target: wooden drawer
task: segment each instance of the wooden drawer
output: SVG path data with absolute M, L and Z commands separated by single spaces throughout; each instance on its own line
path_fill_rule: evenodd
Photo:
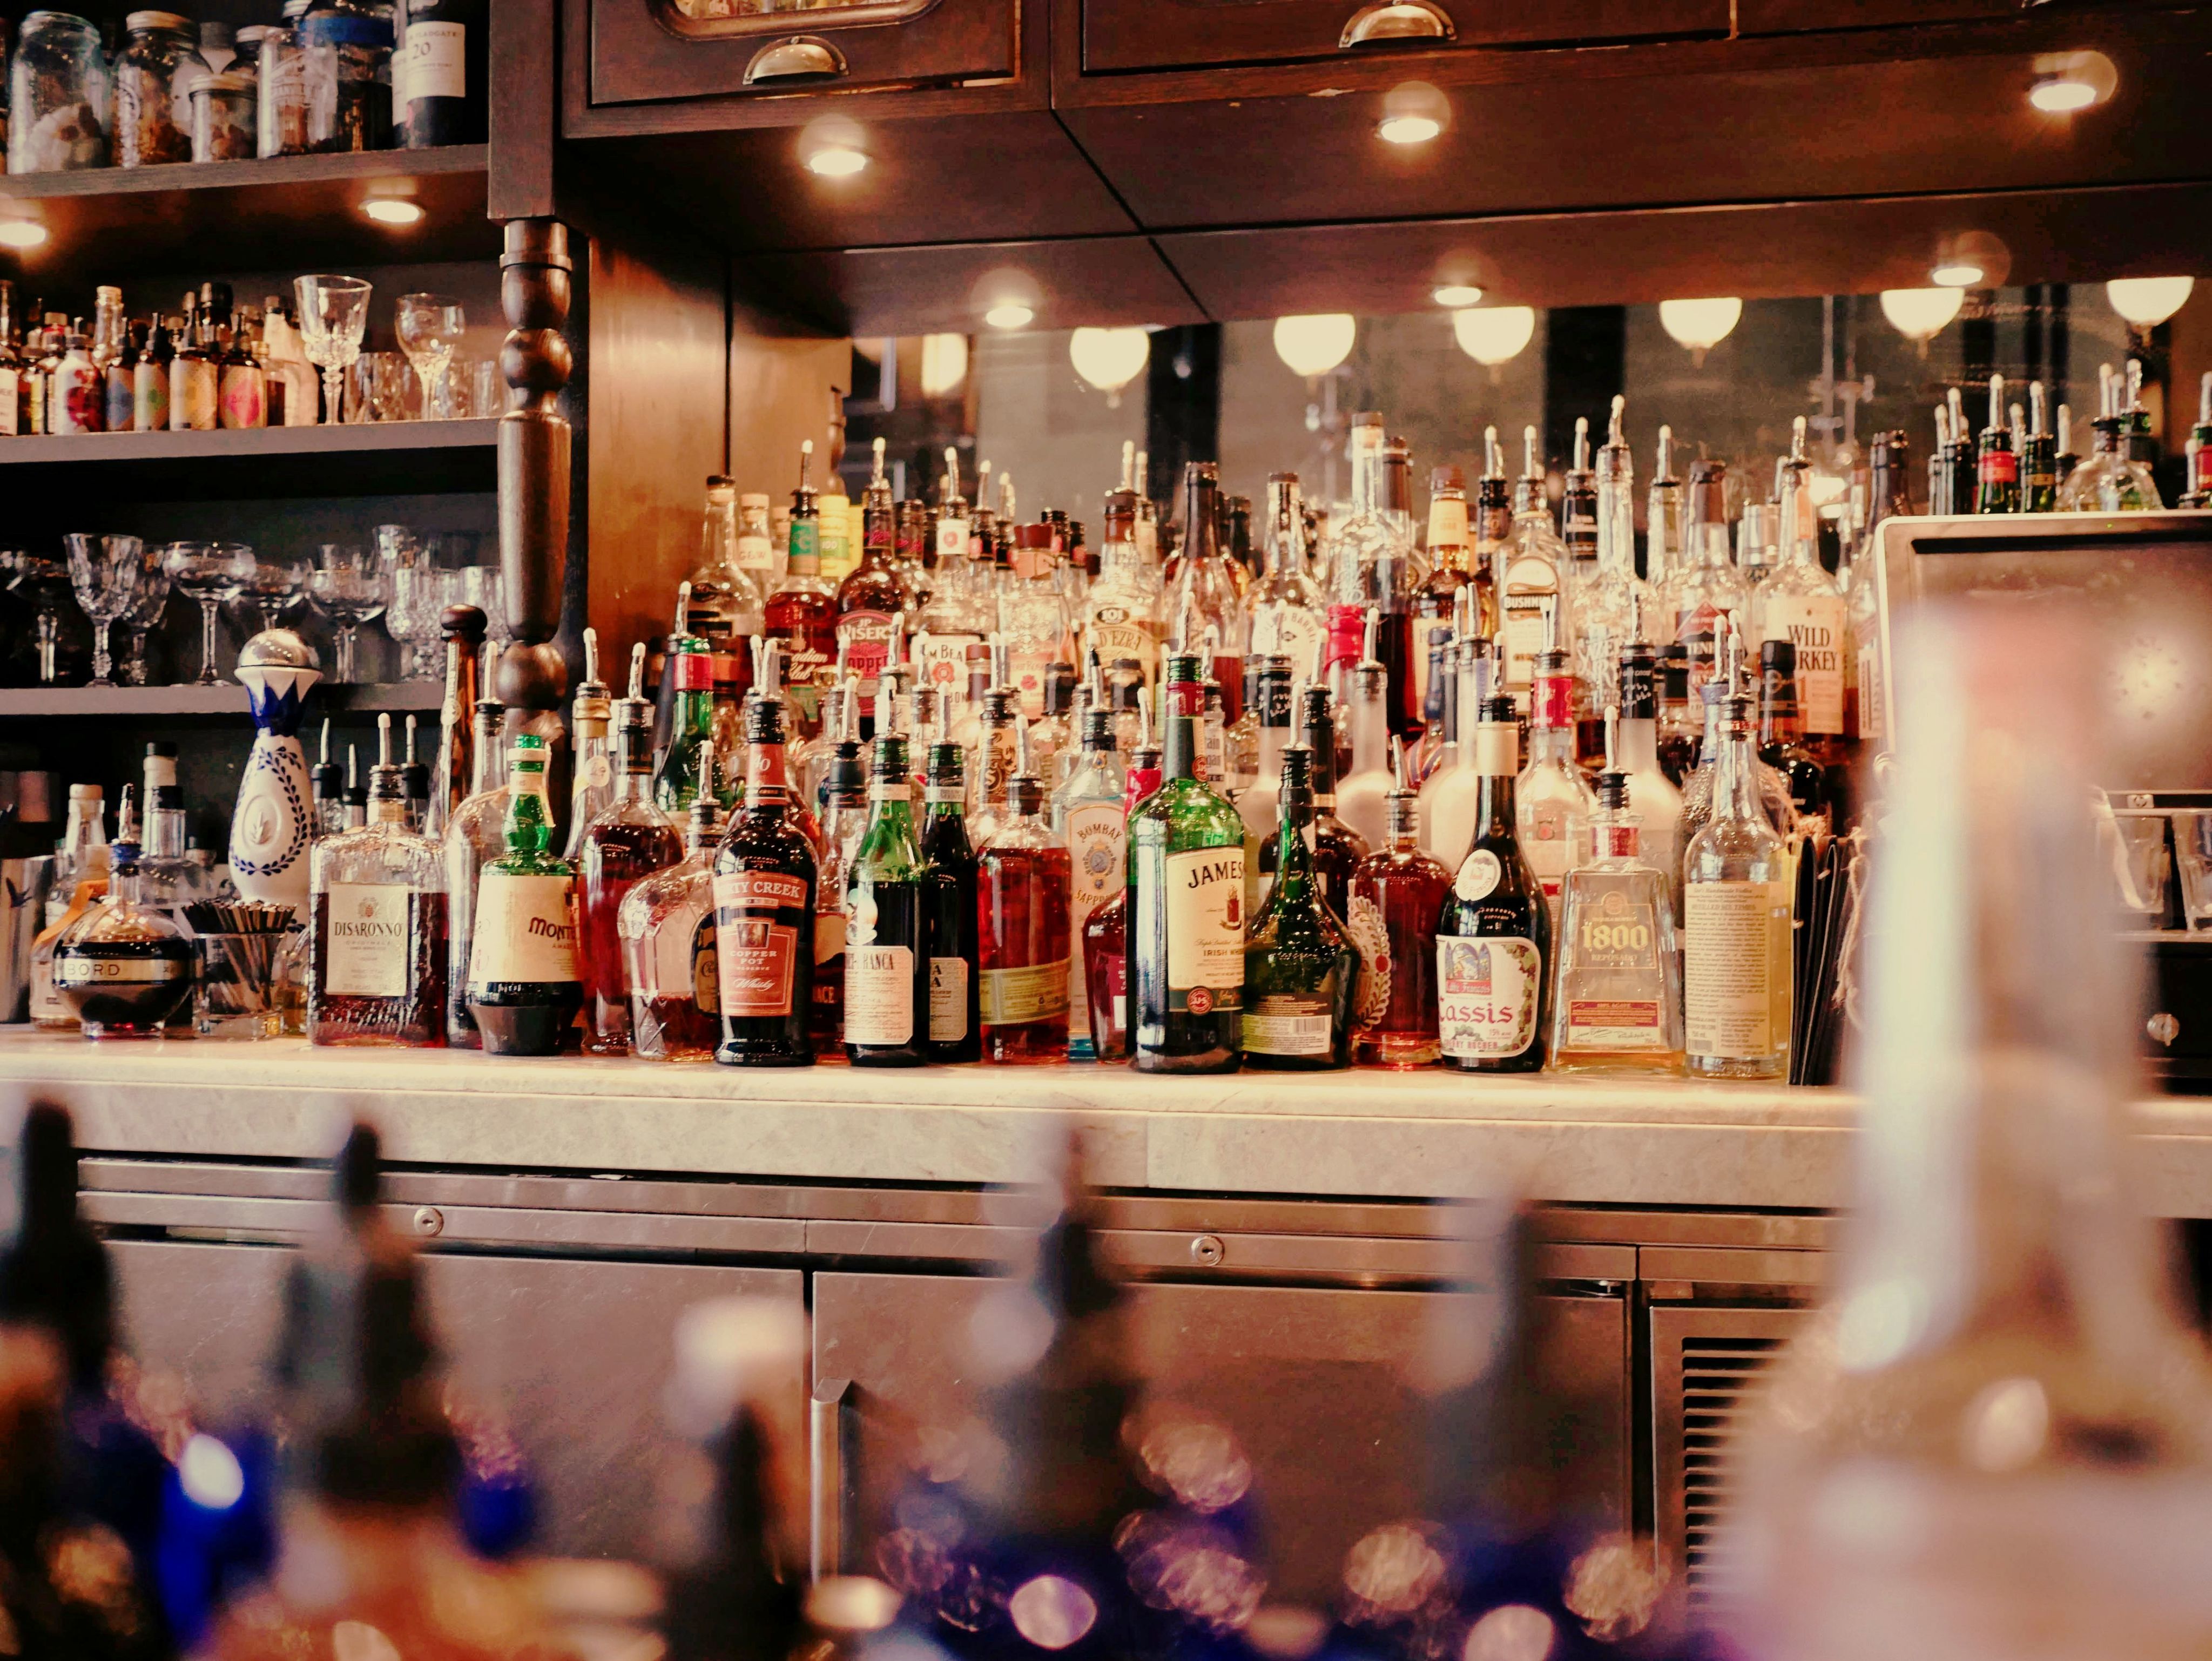
M 1083 0 L 1083 64 L 1086 73 L 1158 70 L 1341 58 L 1350 60 L 1396 52 L 1506 45 L 1553 45 L 1729 33 L 1729 0 L 1404 0 L 1394 4 L 1382 0 Z
M 1019 0 L 870 0 L 753 15 L 705 16 L 709 0 L 583 0 L 589 7 L 591 102 L 598 106 L 738 94 L 769 95 L 932 85 L 1014 76 L 1019 70 Z

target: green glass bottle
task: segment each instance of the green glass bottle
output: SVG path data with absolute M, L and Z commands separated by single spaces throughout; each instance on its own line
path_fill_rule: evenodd
M 1314 807 L 1312 751 L 1293 745 L 1283 752 L 1278 797 L 1279 810 L 1275 882 L 1246 937 L 1241 1037 L 1246 1066 L 1270 1070 L 1317 1070 L 1349 1066 L 1353 1035 L 1352 1014 L 1361 957 L 1346 931 L 1320 898 L 1310 838 Z
M 929 1035 L 930 962 L 925 907 L 927 866 L 915 835 L 912 815 L 908 741 L 896 733 L 878 736 L 871 779 L 870 815 L 848 873 L 844 1038 L 848 1060 L 860 1065 L 908 1066 L 923 1064 Z
M 654 804 L 665 814 L 679 816 L 689 809 L 714 751 L 714 661 L 710 643 L 704 638 L 686 635 L 677 638 L 663 673 L 673 677 L 676 690 L 666 748 L 653 780 Z
M 965 751 L 947 738 L 941 716 L 937 742 L 928 747 L 921 847 L 928 868 L 924 887 L 928 966 L 927 1055 L 933 1063 L 963 1063 L 980 1060 L 982 1052 L 978 966 L 977 858 L 968 833 L 963 813 Z
M 2015 451 L 2003 400 L 2003 380 L 2002 375 L 1990 376 L 1989 421 L 1980 436 L 1977 460 L 1978 490 L 1975 510 L 1981 514 L 2017 513 L 2022 506 L 2019 456 Z
M 1200 716 L 1194 706 L 1170 703 L 1164 782 L 1129 817 L 1127 844 L 1129 904 L 1126 951 L 1131 1060 L 1136 1071 L 1226 1073 L 1238 1068 L 1244 962 L 1243 821 L 1230 801 L 1194 774 Z
M 477 878 L 466 1002 L 487 1054 L 541 1056 L 556 1054 L 571 1028 L 583 997 L 575 949 L 578 937 L 574 867 L 550 851 L 552 821 L 547 794 L 548 747 L 543 737 L 524 733 L 514 737 L 509 753 L 509 785 L 503 834 L 507 853 L 486 865 Z

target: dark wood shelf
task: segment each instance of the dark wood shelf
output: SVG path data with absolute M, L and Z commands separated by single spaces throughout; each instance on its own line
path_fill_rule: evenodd
M 495 487 L 497 418 L 385 422 L 237 430 L 99 433 L 71 436 L 0 439 L 0 479 L 25 488 L 96 489 L 105 499 L 145 500 L 282 497 L 337 497 L 362 494 L 489 490 Z
M 237 681 L 228 679 L 211 687 L 195 683 L 141 687 L 0 688 L 0 717 L 94 718 L 114 716 L 145 718 L 216 716 L 245 718 L 248 712 L 246 690 Z M 311 712 L 434 711 L 441 706 L 444 689 L 441 681 L 423 680 L 384 684 L 318 684 L 308 695 Z
M 0 217 L 34 219 L 47 227 L 50 239 L 39 248 L 8 254 L 4 264 L 21 282 L 122 281 L 137 273 L 164 273 L 205 264 L 212 254 L 233 262 L 247 249 L 257 264 L 299 270 L 398 263 L 416 264 L 492 258 L 499 248 L 499 230 L 487 217 L 487 148 L 477 145 L 0 177 Z M 361 203 L 377 194 L 400 197 L 421 205 L 425 216 L 413 226 L 389 226 L 366 217 Z

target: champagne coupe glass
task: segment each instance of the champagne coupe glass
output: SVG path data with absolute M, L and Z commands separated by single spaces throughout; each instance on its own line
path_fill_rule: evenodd
M 455 349 L 465 332 L 465 318 L 462 304 L 448 296 L 416 293 L 402 295 L 397 303 L 395 318 L 396 333 L 401 347 L 413 366 L 422 387 L 424 419 L 446 419 L 453 413 L 448 373 Z
M 118 684 L 111 677 L 113 663 L 109 648 L 110 628 L 116 619 L 126 613 L 135 598 L 142 569 L 143 540 L 134 536 L 69 533 L 64 538 L 70 576 L 80 607 L 94 627 L 93 674 L 88 686 L 111 687 Z
M 307 576 L 307 562 L 301 556 L 253 552 L 242 593 L 241 599 L 257 613 L 260 632 L 278 628 L 283 614 L 298 603 L 302 597 Z
M 309 579 L 309 596 L 338 626 L 334 680 L 340 684 L 356 682 L 356 638 L 357 627 L 383 614 L 391 597 L 391 581 L 380 550 L 349 544 L 324 544 L 318 549 Z
M 146 654 L 147 638 L 165 613 L 171 591 L 171 578 L 164 560 L 165 550 L 158 545 L 146 545 L 141 550 L 141 574 L 136 596 L 121 619 L 129 634 L 129 644 L 122 670 L 123 682 L 139 687 L 148 683 L 149 672 Z
M 252 552 L 240 544 L 204 542 L 178 542 L 168 544 L 164 561 L 174 588 L 198 602 L 202 611 L 202 663 L 195 684 L 205 686 L 221 683 L 215 665 L 217 646 L 217 615 L 220 606 L 238 597 L 251 572 Z
M 302 346 L 309 361 L 323 370 L 327 423 L 336 423 L 343 418 L 344 372 L 357 359 L 367 322 L 372 285 L 362 279 L 333 275 L 308 275 L 295 279 Z
M 51 687 L 58 682 L 62 608 L 68 595 L 69 570 L 60 561 L 19 549 L 0 554 L 0 572 L 5 572 L 7 589 L 20 592 L 34 610 L 38 684 Z

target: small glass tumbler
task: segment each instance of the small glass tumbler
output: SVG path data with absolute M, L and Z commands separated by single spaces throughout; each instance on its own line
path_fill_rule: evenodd
M 2212 810 L 2177 810 L 2171 815 L 2174 851 L 2185 924 L 2191 931 L 2212 931 Z
M 202 968 L 195 994 L 193 1029 L 199 1036 L 222 1040 L 260 1040 L 279 1036 L 283 1028 L 276 979 L 276 961 L 285 936 L 274 933 L 201 933 L 196 938 Z
M 2166 844 L 2168 815 L 2161 810 L 2116 809 L 2112 816 L 2118 840 L 2114 876 L 2118 900 L 2123 909 L 2148 929 L 2159 927 L 2165 913 L 2171 867 Z

